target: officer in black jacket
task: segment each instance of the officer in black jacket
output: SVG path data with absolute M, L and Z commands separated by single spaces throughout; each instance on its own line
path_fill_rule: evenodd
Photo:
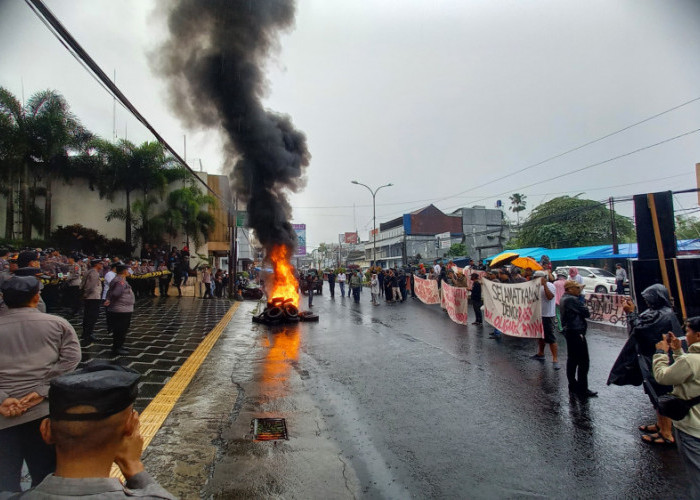
M 596 392 L 589 390 L 587 378 L 590 363 L 586 337 L 587 324 L 586 318 L 590 317 L 590 312 L 586 306 L 579 297 L 584 285 L 572 280 L 567 280 L 564 287 L 565 292 L 560 301 L 560 308 L 564 334 L 567 341 L 567 352 L 568 356 L 566 369 L 570 393 L 586 398 L 598 396 Z

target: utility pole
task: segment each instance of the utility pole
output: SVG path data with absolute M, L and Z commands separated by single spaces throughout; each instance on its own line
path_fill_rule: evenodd
M 228 294 L 229 298 L 233 298 L 233 288 L 235 279 L 233 262 L 235 254 L 235 227 L 236 223 L 235 208 L 229 207 L 228 213 L 229 229 L 229 243 L 230 241 L 228 264 Z
M 615 255 L 619 254 L 619 249 L 616 230 L 615 212 L 614 205 L 614 198 L 609 196 L 609 203 L 611 218 L 611 230 L 612 238 L 613 254 Z

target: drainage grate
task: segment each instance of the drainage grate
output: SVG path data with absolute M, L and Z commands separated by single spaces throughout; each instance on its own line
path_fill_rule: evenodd
M 284 418 L 257 418 L 252 420 L 251 425 L 253 429 L 253 436 L 255 440 L 263 441 L 274 440 L 288 440 L 286 422 Z

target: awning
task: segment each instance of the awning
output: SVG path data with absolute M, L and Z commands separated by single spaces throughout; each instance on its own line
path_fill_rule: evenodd
M 486 260 L 491 260 L 505 252 L 514 252 L 524 256 L 531 257 L 539 261 L 542 255 L 547 255 L 551 262 L 578 260 L 605 259 L 617 259 L 636 258 L 638 254 L 637 243 L 624 243 L 618 245 L 618 253 L 614 254 L 612 245 L 604 245 L 555 249 L 549 249 L 542 247 L 515 249 L 505 251 L 487 258 Z M 700 252 L 700 238 L 688 240 L 680 240 L 677 244 L 678 250 L 682 252 Z

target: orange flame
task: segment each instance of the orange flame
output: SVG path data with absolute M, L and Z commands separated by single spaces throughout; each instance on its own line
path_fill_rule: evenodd
M 274 273 L 274 277 L 272 287 L 272 292 L 269 296 L 269 299 L 280 297 L 286 299 L 293 299 L 293 304 L 298 307 L 299 303 L 298 282 L 294 275 L 288 253 L 289 251 L 285 245 L 278 245 L 273 247 L 268 256 L 272 262 Z

